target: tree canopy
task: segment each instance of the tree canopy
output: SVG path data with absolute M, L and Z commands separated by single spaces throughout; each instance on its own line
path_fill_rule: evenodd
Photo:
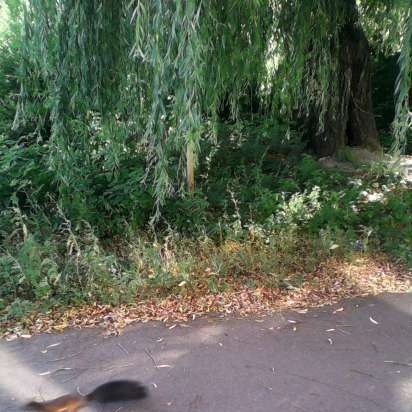
M 411 3 L 406 0 L 349 0 L 292 1 L 252 0 L 129 1 L 107 0 L 33 0 L 20 5 L 24 31 L 21 41 L 22 65 L 20 74 L 21 88 L 19 109 L 16 115 L 15 128 L 29 120 L 35 122 L 39 138 L 45 137 L 44 129 L 50 128 L 52 148 L 49 164 L 61 182 L 68 183 L 81 170 L 83 165 L 98 157 L 107 169 L 116 170 L 119 156 L 142 149 L 147 162 L 145 177 L 152 176 L 157 200 L 162 203 L 167 196 L 182 188 L 186 152 L 188 148 L 198 157 L 200 139 L 214 136 L 213 128 L 219 112 L 225 107 L 236 122 L 245 101 L 257 100 L 259 112 L 267 117 L 282 114 L 286 120 L 315 113 L 317 131 L 324 131 L 326 123 L 340 111 L 341 99 L 338 71 L 343 48 L 348 40 L 341 33 L 347 22 L 362 26 L 370 43 L 383 52 L 399 52 L 399 72 L 396 89 L 396 119 L 394 123 L 394 146 L 401 150 L 408 125 L 412 30 Z M 92 138 L 81 132 L 82 127 L 96 127 L 101 131 Z

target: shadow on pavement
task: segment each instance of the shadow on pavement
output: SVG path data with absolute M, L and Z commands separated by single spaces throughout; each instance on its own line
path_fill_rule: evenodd
M 265 317 L 242 319 L 213 317 L 194 321 L 170 329 L 159 323 L 138 324 L 128 327 L 120 337 L 103 337 L 99 329 L 71 330 L 61 334 L 44 334 L 31 339 L 0 343 L 0 402 L 2 411 L 19 411 L 21 404 L 31 398 L 46 399 L 79 389 L 83 393 L 110 379 L 125 378 L 141 380 L 150 387 L 151 397 L 137 404 L 108 405 L 84 409 L 84 411 L 130 412 L 134 411 L 265 412 L 387 411 L 408 412 L 412 410 L 412 294 L 394 295 L 383 294 L 377 297 L 356 299 L 342 302 L 338 305 L 310 310 L 304 315 L 288 311 Z

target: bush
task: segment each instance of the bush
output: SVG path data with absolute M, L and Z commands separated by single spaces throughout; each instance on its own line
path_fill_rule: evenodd
M 359 215 L 362 220 L 362 224 L 371 228 L 373 237 L 383 250 L 405 263 L 412 268 L 412 194 L 411 190 L 399 189 L 388 194 L 386 198 L 383 202 L 379 202 L 369 203 Z

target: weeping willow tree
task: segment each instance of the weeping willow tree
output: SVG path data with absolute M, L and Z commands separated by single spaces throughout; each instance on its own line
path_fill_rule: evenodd
M 412 20 L 410 2 L 406 0 L 321 0 L 314 2 L 295 0 L 177 0 L 173 1 L 151 0 L 33 0 L 25 5 L 22 56 L 23 61 L 21 98 L 15 124 L 33 117 L 39 125 L 39 133 L 49 123 L 53 150 L 50 156 L 50 164 L 62 184 L 67 183 L 74 174 L 81 173 L 81 165 L 100 152 L 108 168 L 118 167 L 116 160 L 120 153 L 142 150 L 146 156 L 147 170 L 159 205 L 166 197 L 182 190 L 186 176 L 194 186 L 192 174 L 199 157 L 199 148 L 205 126 L 216 123 L 223 109 L 233 121 L 239 120 L 241 101 L 256 99 L 261 115 L 299 119 L 308 133 L 312 147 L 318 155 L 333 155 L 345 145 L 363 146 L 376 150 L 379 146 L 371 99 L 371 42 L 377 47 L 400 51 L 399 68 L 396 94 L 395 146 L 401 148 L 408 125 Z M 96 140 L 77 133 L 76 122 L 86 122 L 97 114 L 107 131 L 104 139 Z
M 410 99 L 412 64 L 412 5 L 409 5 L 409 8 L 407 16 L 402 22 L 401 31 L 402 29 L 402 41 L 399 59 L 399 72 L 396 84 L 395 97 L 396 95 L 396 104 L 395 109 L 396 115 L 394 123 L 394 135 L 395 137 L 393 147 L 395 152 L 402 152 L 405 146 L 406 142 L 405 136 L 412 126 L 412 114 L 410 111 Z

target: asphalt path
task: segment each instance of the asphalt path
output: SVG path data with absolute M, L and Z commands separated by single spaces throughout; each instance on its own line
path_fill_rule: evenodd
M 139 411 L 168 412 L 350 412 L 412 411 L 412 294 L 386 295 L 343 301 L 338 305 L 309 310 L 305 313 L 286 311 L 267 316 L 242 319 L 231 317 L 208 317 L 183 324 L 139 323 L 130 326 L 118 337 L 105 337 L 101 329 L 68 330 L 60 334 L 42 334 L 32 338 L 0 343 L 0 411 L 20 411 L 22 403 L 31 399 L 43 400 L 74 391 L 86 393 L 98 385 L 112 379 L 138 379 L 148 386 L 151 396 L 146 400 L 135 403 L 123 403 L 89 406 L 83 411 L 126 412 Z

